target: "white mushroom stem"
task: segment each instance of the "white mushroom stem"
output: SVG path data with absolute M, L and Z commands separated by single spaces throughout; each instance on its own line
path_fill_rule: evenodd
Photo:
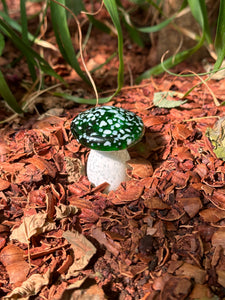
M 91 149 L 87 162 L 87 176 L 90 182 L 96 186 L 105 182 L 109 183 L 109 187 L 104 191 L 106 192 L 117 189 L 121 182 L 128 180 L 126 172 L 127 167 L 126 162 L 130 159 L 130 155 L 126 149 L 117 151 L 101 151 Z

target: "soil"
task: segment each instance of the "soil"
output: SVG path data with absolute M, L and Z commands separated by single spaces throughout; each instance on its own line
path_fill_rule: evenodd
M 67 87 L 60 85 L 38 96 L 33 89 L 27 66 L 23 58 L 9 69 L 9 64 L 18 56 L 13 45 L 8 39 L 0 64 L 10 87 L 17 98 L 30 103 L 24 116 L 17 116 L 0 126 L 0 298 L 17 299 L 18 295 L 32 299 L 118 299 L 122 300 L 139 299 L 225 299 L 225 163 L 223 154 L 219 157 L 215 153 L 216 148 L 224 144 L 224 122 L 225 108 L 221 105 L 225 100 L 225 78 L 212 79 L 203 85 L 198 76 L 184 77 L 174 76 L 166 73 L 144 80 L 138 85 L 134 85 L 135 78 L 154 64 L 156 55 L 147 43 L 143 49 L 137 46 L 124 34 L 125 83 L 120 93 L 108 103 L 134 112 L 142 118 L 145 126 L 144 138 L 129 151 L 131 156 L 127 171 L 130 180 L 123 182 L 117 190 L 104 194 L 105 184 L 94 188 L 85 176 L 85 166 L 89 150 L 76 141 L 70 131 L 70 123 L 77 114 L 92 106 L 85 104 L 79 104 L 56 97 L 52 92 L 59 91 L 86 98 L 94 96 L 93 92 L 63 60 L 59 52 L 44 48 L 43 56 L 68 83 Z M 85 59 L 89 69 L 102 63 L 117 49 L 117 39 L 94 28 L 85 49 Z M 109 63 L 95 72 L 93 76 L 101 95 L 111 95 L 117 84 L 118 57 L 114 57 Z M 154 102 L 154 94 L 161 92 L 174 92 L 173 97 L 167 96 L 167 104 L 179 99 L 195 85 L 183 104 L 171 108 L 161 107 Z M 201 62 L 183 63 L 171 70 L 176 73 L 204 72 Z M 12 114 L 1 101 L 0 117 L 7 120 Z M 44 36 L 46 40 L 56 46 L 53 32 L 50 25 Z M 216 140 L 210 140 L 209 131 L 219 119 Z M 54 78 L 45 77 L 46 88 L 57 83 Z M 104 9 L 99 14 L 98 18 L 110 21 Z

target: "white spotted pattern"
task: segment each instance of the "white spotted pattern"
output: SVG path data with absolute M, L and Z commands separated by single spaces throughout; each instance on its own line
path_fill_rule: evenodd
M 96 107 L 79 114 L 71 123 L 71 129 L 79 142 L 87 146 L 97 150 L 108 150 L 106 151 L 123 149 L 133 144 L 142 137 L 143 133 L 143 123 L 141 119 L 132 112 L 120 108 L 108 106 L 103 106 L 101 107 Z

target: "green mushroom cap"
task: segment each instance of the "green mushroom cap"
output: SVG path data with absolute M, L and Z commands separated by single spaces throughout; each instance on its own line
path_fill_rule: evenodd
M 92 149 L 103 151 L 115 151 L 125 149 L 130 147 L 137 143 L 142 137 L 144 133 L 144 126 L 141 118 L 136 115 L 132 112 L 125 110 L 121 108 L 110 106 L 101 106 L 92 108 L 81 113 L 76 117 L 73 120 L 71 124 L 71 130 L 76 139 L 83 145 Z

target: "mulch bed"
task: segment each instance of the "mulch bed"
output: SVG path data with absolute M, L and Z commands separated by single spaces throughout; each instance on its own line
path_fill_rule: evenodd
M 225 163 L 214 154 L 213 147 L 205 134 L 206 129 L 213 126 L 219 117 L 224 116 L 225 108 L 216 106 L 207 88 L 203 84 L 192 91 L 187 102 L 179 107 L 170 109 L 155 107 L 152 100 L 154 92 L 171 90 L 183 93 L 198 82 L 197 78 L 176 78 L 169 75 L 143 82 L 140 86 L 131 88 L 127 87 L 109 104 L 128 109 L 142 117 L 146 129 L 143 139 L 129 151 L 132 159 L 128 163 L 128 172 L 130 179 L 108 195 L 103 193 L 104 185 L 94 188 L 85 176 L 84 169 L 89 150 L 79 144 L 72 136 L 70 130 L 70 123 L 75 115 L 89 107 L 85 105 L 75 106 L 57 116 L 52 115 L 29 121 L 22 119 L 13 124 L 6 125 L 1 128 L 0 151 L 0 262 L 0 293 L 2 297 L 22 286 L 30 278 L 35 278 L 30 284 L 29 296 L 35 290 L 37 282 L 44 282 L 33 299 L 71 299 L 73 293 L 74 299 L 88 299 L 95 296 L 101 299 L 222 299 L 225 295 L 225 222 Z M 208 85 L 220 101 L 224 100 L 224 90 L 225 79 L 220 81 L 210 81 Z M 58 209 L 62 212 L 59 218 Z M 38 215 L 39 219 L 32 219 Z

